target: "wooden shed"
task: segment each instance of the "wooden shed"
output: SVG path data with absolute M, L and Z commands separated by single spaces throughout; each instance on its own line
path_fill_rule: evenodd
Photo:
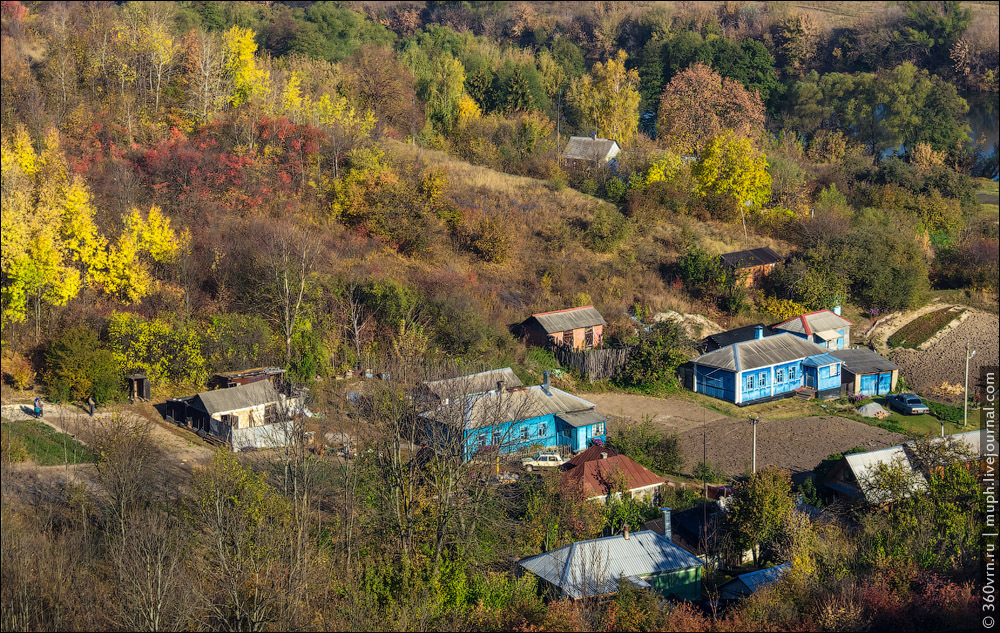
M 603 329 L 607 324 L 603 317 L 592 305 L 534 314 L 520 324 L 521 333 L 530 344 L 543 347 L 550 346 L 566 346 L 574 350 L 593 349 L 601 348 L 603 344 Z
M 842 381 L 848 393 L 866 396 L 884 395 L 893 391 L 896 387 L 899 375 L 899 367 L 871 349 L 861 347 L 859 348 L 831 351 L 830 355 L 842 360 Z
M 781 263 L 784 259 L 769 247 L 758 248 L 727 253 L 720 256 L 721 263 L 728 270 L 744 276 L 744 284 L 748 287 L 753 287 L 759 284 L 761 280 L 771 272 L 776 264 Z

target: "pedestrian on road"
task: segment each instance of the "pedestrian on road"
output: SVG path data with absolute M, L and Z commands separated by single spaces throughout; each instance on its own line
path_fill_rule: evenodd
M 93 395 L 88 397 L 89 413 L 90 417 L 94 418 L 95 407 L 96 403 Z
M 40 397 L 36 397 L 34 401 L 34 414 L 36 419 L 40 419 L 42 416 L 42 402 Z

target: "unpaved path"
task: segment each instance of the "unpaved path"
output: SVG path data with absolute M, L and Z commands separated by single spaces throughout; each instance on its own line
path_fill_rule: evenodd
M 585 399 L 596 404 L 601 413 L 622 417 L 627 417 L 637 421 L 647 417 L 656 425 L 664 429 L 681 433 L 692 428 L 700 428 L 704 422 L 712 423 L 730 419 L 720 413 L 710 410 L 688 401 L 672 398 L 660 398 L 629 394 L 616 393 L 584 394 Z

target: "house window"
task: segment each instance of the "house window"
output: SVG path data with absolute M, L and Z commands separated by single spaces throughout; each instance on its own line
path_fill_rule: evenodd
M 768 383 L 768 372 L 760 372 L 758 378 L 760 388 L 766 387 Z
M 841 337 L 837 339 L 837 349 L 843 349 L 844 345 L 844 341 L 843 337 Z
M 840 365 L 838 364 L 834 364 L 829 367 L 829 373 L 831 377 L 838 376 L 840 375 Z
M 541 422 L 538 426 L 538 437 L 542 437 L 546 435 L 546 424 L 542 423 Z
M 585 346 L 588 348 L 592 348 L 594 345 L 594 331 L 592 327 L 585 328 Z
M 492 444 L 496 446 L 500 446 L 502 439 L 502 433 L 498 429 L 494 429 L 492 435 Z
M 571 346 L 575 345 L 574 344 L 574 335 L 573 330 L 568 330 L 563 332 L 562 337 L 563 335 L 563 344 Z
M 529 431 L 527 426 L 522 426 L 520 430 L 520 436 L 522 441 L 524 441 L 528 440 L 529 432 Z
M 775 383 L 780 384 L 784 382 L 784 368 L 779 368 L 775 370 Z
M 602 422 L 594 425 L 593 430 L 593 435 L 597 436 L 604 435 L 605 431 L 605 424 Z
M 788 381 L 792 381 L 796 380 L 796 371 L 797 373 L 796 367 L 792 366 L 788 368 Z
M 747 391 L 751 391 L 755 390 L 755 376 L 752 374 L 747 374 L 746 377 L 746 387 Z

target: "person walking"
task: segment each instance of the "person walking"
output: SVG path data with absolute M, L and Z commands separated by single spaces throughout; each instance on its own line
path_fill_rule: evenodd
M 93 418 L 95 410 L 96 403 L 92 394 L 88 398 L 89 413 L 91 418 Z
M 34 414 L 36 419 L 40 419 L 42 416 L 42 402 L 40 397 L 36 397 L 34 401 Z

